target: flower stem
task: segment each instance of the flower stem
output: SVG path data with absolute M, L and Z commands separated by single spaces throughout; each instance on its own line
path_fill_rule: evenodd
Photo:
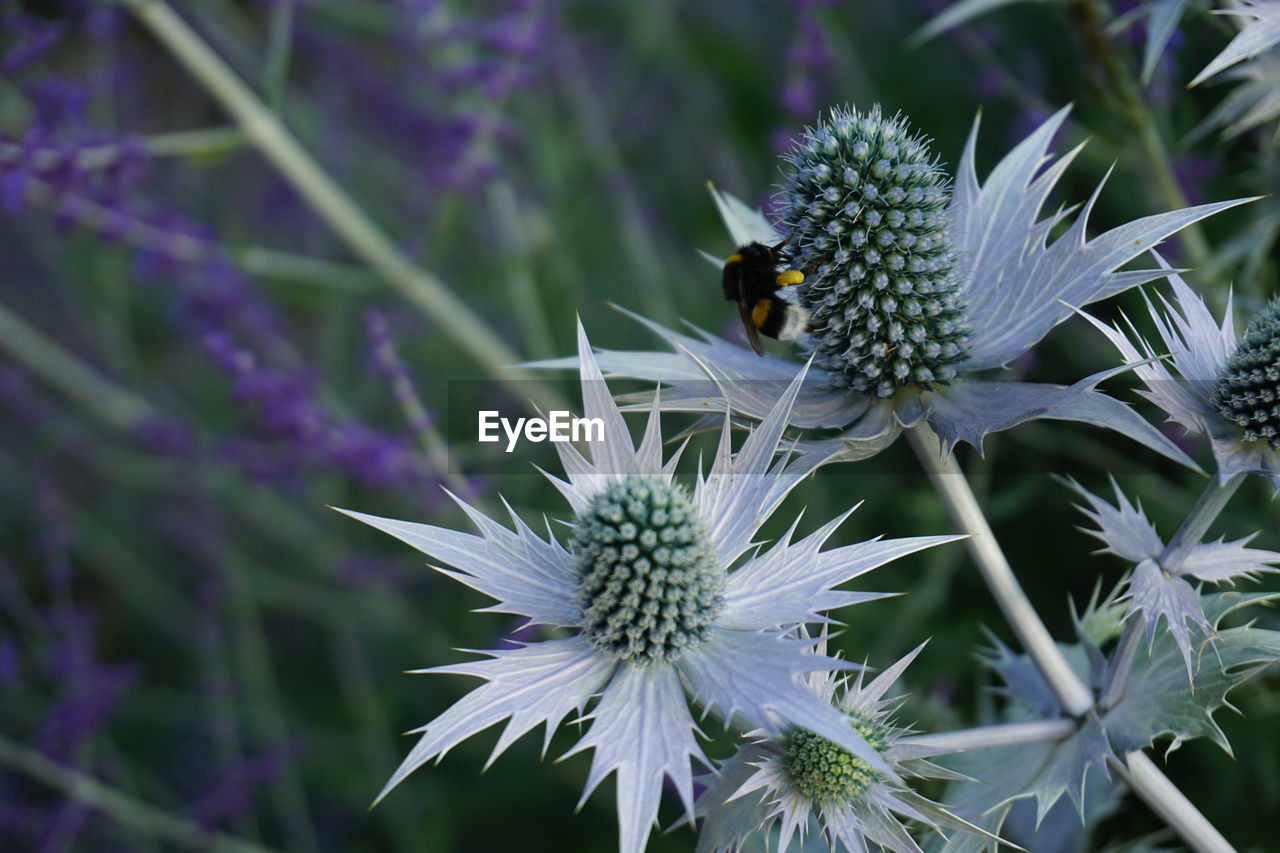
M 359 255 L 415 306 L 440 325 L 440 330 L 512 388 L 522 400 L 534 396 L 543 408 L 566 408 L 559 394 L 525 372 L 509 367 L 521 360 L 505 341 L 435 276 L 416 267 L 312 157 L 278 118 L 201 38 L 162 0 L 118 0 L 164 45 L 232 116 L 248 138 L 330 227 Z
M 1133 790 L 1197 853 L 1237 853 L 1234 848 L 1142 751 L 1133 751 L 1126 755 L 1122 776 Z
M 1157 561 L 1163 570 L 1170 573 L 1178 572 L 1192 548 L 1201 541 L 1209 528 L 1244 481 L 1244 474 L 1240 473 L 1223 482 L 1215 476 L 1210 480 L 1174 536 L 1164 548 Z M 1140 619 L 1131 614 L 1128 618 L 1123 634 L 1113 654 L 1108 670 L 1108 677 L 1099 702 L 1101 709 L 1111 708 L 1121 698 L 1142 634 Z
M 1108 669 L 1107 680 L 1098 704 L 1100 709 L 1104 711 L 1114 706 L 1122 696 L 1142 635 L 1142 620 L 1135 615 L 1131 615 L 1127 620 L 1121 638 L 1112 654 Z
M 1191 549 L 1201 542 L 1208 530 L 1244 481 L 1245 474 L 1237 473 L 1223 483 L 1215 476 L 1205 488 L 1173 537 L 1166 546 L 1157 561 L 1165 572 L 1174 573 L 1180 570 Z
M 267 57 L 264 65 L 263 84 L 272 109 L 277 112 L 281 111 L 287 81 L 291 55 L 295 12 L 293 0 L 282 0 L 273 4 L 270 12 Z
M 79 771 L 59 764 L 0 735 L 0 764 L 34 779 L 59 791 L 69 798 L 99 811 L 134 831 L 186 850 L 217 851 L 223 853 L 264 853 L 268 849 L 244 840 L 207 830 L 136 799 Z
M 901 743 L 960 750 L 969 750 L 1066 739 L 1076 731 L 1076 723 L 1071 719 L 1060 718 L 1056 719 L 983 726 L 952 731 L 908 736 L 901 739 Z
M 237 128 L 216 127 L 212 128 L 157 134 L 142 138 L 141 142 L 147 154 L 152 157 L 192 157 L 226 150 L 243 142 L 243 133 Z M 74 161 L 78 168 L 88 170 L 102 169 L 117 164 L 128 149 L 119 143 L 107 143 L 81 148 L 74 154 Z M 11 143 L 0 143 L 0 164 L 15 162 L 24 156 L 30 156 L 37 169 L 55 169 L 64 162 L 67 155 L 52 146 L 29 155 L 24 155 L 22 146 Z
M 1133 129 L 1142 156 L 1137 160 L 1146 171 L 1159 202 L 1172 209 L 1189 207 L 1189 202 L 1179 183 L 1160 130 L 1145 100 L 1138 80 L 1124 58 L 1118 54 L 1104 27 L 1111 11 L 1102 0 L 1078 0 L 1076 8 L 1084 28 L 1084 35 L 1089 48 L 1100 60 L 1124 113 L 1123 117 Z M 1210 262 L 1213 255 L 1199 223 L 1193 223 L 1182 230 L 1181 237 L 1192 265 L 1203 270 Z
M 944 453 L 938 436 L 924 422 L 906 432 L 917 454 L 956 523 L 972 537 L 966 542 L 992 593 L 1032 659 L 1064 709 L 1073 716 L 1080 716 L 1094 704 L 1090 691 L 1066 661 L 1020 587 L 961 470 L 950 453 Z M 1129 769 L 1120 768 L 1134 791 L 1197 853 L 1234 853 L 1233 849 L 1208 821 L 1141 751 L 1126 754 Z M 1211 521 L 1203 522 L 1206 529 Z
M 118 386 L 85 365 L 58 344 L 0 303 L 0 350 L 6 351 L 16 360 L 79 403 L 112 428 L 129 429 L 151 413 L 152 409 L 148 402 Z
M 1073 717 L 1081 716 L 1093 706 L 1093 698 L 1088 688 L 1072 669 L 1023 591 L 991 530 L 963 472 L 951 454 L 944 451 L 936 434 L 924 422 L 906 432 L 917 455 L 956 524 L 970 536 L 966 544 L 1002 612 L 1067 714 Z

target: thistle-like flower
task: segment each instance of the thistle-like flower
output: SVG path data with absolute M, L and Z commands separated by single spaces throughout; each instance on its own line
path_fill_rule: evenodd
M 917 648 L 865 685 L 862 672 L 853 680 L 819 672 L 808 677 L 815 693 L 841 710 L 848 722 L 900 778 L 890 779 L 859 757 L 810 732 L 792 727 L 779 735 L 752 732 L 753 739 L 720 765 L 716 774 L 704 777 L 709 785 L 697 801 L 698 814 L 703 820 L 697 853 L 737 853 L 756 833 L 766 834 L 778 826 L 778 851 L 785 853 L 793 840 L 801 841 L 814 815 L 831 850 L 865 853 L 871 843 L 896 853 L 919 853 L 919 847 L 901 823 L 898 815 L 939 831 L 943 827 L 973 832 L 991 841 L 1000 840 L 912 790 L 902 780 L 910 777 L 960 780 L 967 778 L 928 762 L 928 758 L 951 750 L 901 740 L 911 732 L 894 724 L 891 719 L 902 700 L 884 695 L 921 650 Z
M 573 532 L 566 548 L 554 536 L 540 537 L 511 511 L 512 529 L 459 500 L 480 535 L 348 512 L 454 568 L 437 570 L 497 600 L 488 610 L 521 615 L 536 624 L 568 628 L 571 636 L 486 653 L 489 659 L 421 670 L 477 676 L 486 682 L 419 730 L 422 736 L 379 796 L 383 796 L 415 769 L 499 721 L 507 724 L 490 760 L 537 725 L 545 723 L 547 742 L 562 719 L 600 697 L 588 714 L 592 726 L 569 754 L 595 749 L 584 798 L 615 771 L 622 853 L 642 851 L 657 813 L 664 777 L 670 778 L 689 815 L 693 810 L 691 758 L 708 764 L 693 735 L 697 730 L 686 697 L 728 724 L 779 734 L 786 727 L 801 727 L 833 742 L 891 781 L 897 773 L 887 760 L 801 679 L 809 673 L 851 668 L 847 662 L 812 652 L 815 641 L 793 634 L 799 623 L 828 621 L 831 609 L 882 597 L 877 593 L 837 591 L 835 587 L 899 556 L 958 538 L 946 536 L 871 541 L 823 551 L 823 546 L 848 513 L 795 542 L 796 524 L 767 550 L 752 541 L 762 523 L 809 470 L 774 456 L 802 381 L 799 376 L 734 454 L 726 425 L 711 469 L 688 491 L 672 478 L 679 454 L 664 463 L 657 407 L 652 410 L 643 439 L 636 448 L 602 378 L 585 334 L 579 327 L 579 360 L 586 417 L 604 422 L 603 441 L 591 444 L 590 460 L 567 443 L 556 444 L 569 479 L 550 478 L 574 509 Z
M 1251 320 L 1243 337 L 1225 366 L 1213 391 L 1211 401 L 1223 418 L 1241 428 L 1246 442 L 1265 442 L 1271 449 L 1280 451 L 1280 298 L 1276 298 Z
M 990 379 L 983 373 L 1009 365 L 1079 307 L 1167 274 L 1163 269 L 1118 270 L 1190 223 L 1246 201 L 1221 202 L 1145 217 L 1087 240 L 1085 231 L 1101 185 L 1062 235 L 1049 244 L 1049 233 L 1069 218 L 1070 209 L 1039 219 L 1041 206 L 1080 148 L 1054 160 L 1047 149 L 1068 111 L 1055 114 L 1003 159 L 980 185 L 975 166 L 977 124 L 969 137 L 952 194 L 924 139 L 911 131 L 903 118 L 839 108 L 806 133 L 788 158 L 788 176 L 782 192 L 783 222 L 777 231 L 760 213 L 717 191 L 714 196 L 735 243 L 783 243 L 807 276 L 797 295 L 814 320 L 812 334 L 800 344 L 813 355 L 814 366 L 792 412 L 792 426 L 803 428 L 845 427 L 837 438 L 807 446 L 810 451 L 859 459 L 884 449 L 904 429 L 926 421 L 949 449 L 962 440 L 980 448 L 985 435 L 1035 419 L 1071 420 L 1114 429 L 1176 460 L 1195 466 L 1177 446 L 1125 405 L 1095 390 L 1098 383 L 1128 368 L 1113 368 L 1065 386 Z M 762 419 L 781 390 L 801 369 L 800 363 L 774 356 L 759 358 L 743 347 L 704 333 L 697 339 L 648 323 L 676 349 L 674 354 L 604 351 L 598 361 L 609 374 L 666 382 L 673 392 L 662 395 L 664 408 L 716 413 L 726 399 L 736 413 Z M 536 363 L 540 367 L 569 367 L 573 358 Z
M 949 181 L 937 158 L 928 152 L 928 141 L 912 132 L 902 117 L 882 118 L 878 106 L 865 115 L 837 108 L 828 122 L 808 131 L 804 142 L 790 153 L 788 176 L 781 194 L 786 206 L 781 219 L 795 265 L 817 272 L 801 293 L 815 329 L 809 343 L 817 366 L 843 378 L 852 389 L 888 399 L 903 387 L 931 388 L 954 379 L 968 340 L 968 328 L 963 317 L 953 251 L 946 233 Z
M 1176 272 L 1167 273 L 1174 293 L 1173 303 L 1161 297 L 1164 313 L 1148 300 L 1148 308 L 1169 358 L 1155 361 L 1156 351 L 1129 322 L 1129 334 L 1090 317 L 1090 321 L 1107 336 L 1126 360 L 1148 360 L 1134 369 L 1147 388 L 1140 392 L 1190 433 L 1208 436 L 1215 459 L 1220 483 L 1242 472 L 1266 475 L 1280 494 L 1280 356 L 1280 300 L 1274 301 L 1250 322 L 1243 338 L 1237 341 L 1232 299 L 1220 324 L 1203 301 Z

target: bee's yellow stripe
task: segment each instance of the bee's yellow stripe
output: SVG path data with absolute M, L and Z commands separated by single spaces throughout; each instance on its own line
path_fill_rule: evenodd
M 727 265 L 741 262 L 743 259 L 742 255 L 738 253 L 734 253 L 725 260 L 725 265 Z
M 776 278 L 776 282 L 779 287 L 784 287 L 799 284 L 803 282 L 805 278 L 804 274 L 798 270 L 790 270 L 778 274 Z
M 752 311 L 752 322 L 756 328 L 761 328 L 772 310 L 772 300 L 766 298 L 758 301 Z

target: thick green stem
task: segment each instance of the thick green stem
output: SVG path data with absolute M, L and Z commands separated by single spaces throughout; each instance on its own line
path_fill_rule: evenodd
M 559 394 L 524 371 L 509 367 L 521 360 L 505 341 L 435 276 L 416 267 L 312 157 L 278 118 L 163 0 L 120 0 L 232 116 L 247 137 L 348 246 L 381 274 L 397 290 L 439 325 L 440 331 L 506 383 L 510 383 L 521 400 L 536 397 L 544 408 L 569 408 L 560 402 Z
M 1077 718 L 1093 706 L 1093 695 L 1072 669 L 1023 591 L 991 530 L 963 472 L 950 453 L 944 451 L 938 438 L 928 426 L 922 423 L 907 432 L 913 448 L 956 524 L 970 536 L 966 544 L 1002 612 L 1067 714 Z
M 82 772 L 61 765 L 0 735 L 0 764 L 58 790 L 67 797 L 99 811 L 126 827 L 143 835 L 163 841 L 181 849 L 225 853 L 267 853 L 267 848 L 246 841 L 203 829 L 119 791 Z

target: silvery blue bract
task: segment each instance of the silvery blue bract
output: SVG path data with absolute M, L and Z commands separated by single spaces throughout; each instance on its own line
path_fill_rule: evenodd
M 1080 508 L 1099 528 L 1085 530 L 1106 544 L 1106 550 L 1136 565 L 1127 580 L 1128 618 L 1142 618 L 1149 646 L 1153 642 L 1161 619 L 1185 661 L 1188 678 L 1192 677 L 1194 668 L 1189 628 L 1195 626 L 1205 638 L 1213 639 L 1213 628 L 1201 607 L 1200 596 L 1190 580 L 1230 584 L 1240 579 L 1255 579 L 1260 573 L 1277 571 L 1280 553 L 1246 547 L 1252 536 L 1231 542 L 1221 541 L 1194 544 L 1175 563 L 1165 557 L 1165 544 L 1139 505 L 1130 502 L 1113 481 L 1116 503 L 1112 504 L 1092 494 L 1075 482 L 1069 484 L 1089 504 Z
M 1215 10 L 1215 14 L 1250 19 L 1230 43 L 1191 81 L 1190 85 L 1194 86 L 1214 76 L 1237 63 L 1252 59 L 1280 42 L 1280 3 L 1275 0 L 1242 0 L 1239 6 Z

